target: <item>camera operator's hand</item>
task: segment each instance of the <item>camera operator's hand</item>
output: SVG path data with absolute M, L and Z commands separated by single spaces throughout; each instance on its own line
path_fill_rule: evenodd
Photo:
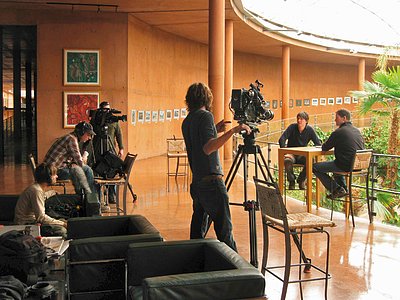
M 248 125 L 244 124 L 238 124 L 238 125 L 232 128 L 232 129 L 234 132 L 235 133 L 246 133 L 248 136 L 251 132 L 251 128 Z
M 215 125 L 216 127 L 216 129 L 218 133 L 223 132 L 226 130 L 226 125 L 232 122 L 230 121 L 226 121 L 222 120 Z
M 118 155 L 121 159 L 122 158 L 124 154 L 124 150 L 123 149 L 119 149 Z

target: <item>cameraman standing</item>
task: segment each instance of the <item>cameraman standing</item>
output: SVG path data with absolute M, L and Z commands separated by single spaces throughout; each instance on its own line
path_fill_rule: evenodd
M 94 158 L 89 159 L 92 165 L 96 162 L 100 161 L 102 155 L 107 151 L 117 155 L 121 158 L 123 158 L 124 150 L 122 132 L 118 122 L 108 122 L 106 117 L 103 124 L 94 124 L 96 119 L 97 118 L 92 118 L 90 122 L 93 126 L 96 134 L 93 139 L 93 148 Z M 104 101 L 100 103 L 98 111 L 96 111 L 96 114 L 100 113 L 105 116 L 109 115 L 111 108 L 109 102 Z M 108 191 L 108 201 L 112 204 L 116 202 L 115 197 L 115 186 L 109 186 Z M 118 148 L 118 153 L 116 150 L 116 145 Z
M 225 243 L 234 250 L 237 251 L 236 244 L 233 237 L 232 230 L 232 225 L 229 204 L 229 199 L 223 177 L 223 173 L 218 153 L 218 149 L 223 146 L 234 133 L 238 133 L 245 130 L 247 134 L 251 133 L 250 127 L 244 124 L 239 124 L 218 137 L 217 132 L 222 132 L 226 129 L 224 120 L 215 125 L 213 114 L 209 111 L 213 100 L 213 96 L 209 87 L 203 83 L 194 83 L 188 89 L 186 96 L 186 103 L 189 113 L 183 122 L 182 126 L 182 130 L 187 150 L 188 158 L 193 175 L 190 191 L 193 202 L 193 211 L 191 223 L 190 234 L 190 239 L 205 238 L 208 228 L 208 217 L 214 222 L 214 229 L 219 240 Z

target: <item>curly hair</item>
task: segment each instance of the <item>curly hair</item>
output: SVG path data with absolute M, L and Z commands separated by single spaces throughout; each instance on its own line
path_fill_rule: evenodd
M 210 89 L 206 84 L 202 83 L 193 83 L 188 89 L 186 94 L 185 101 L 187 108 L 189 112 L 192 112 L 199 109 L 204 106 L 208 110 L 210 110 L 213 99 L 213 97 L 212 93 Z
M 45 183 L 52 184 L 52 175 L 53 177 L 56 173 L 57 175 L 57 169 L 54 165 L 54 164 L 47 165 L 43 163 L 36 167 L 36 168 L 34 173 L 35 181 L 40 184 Z

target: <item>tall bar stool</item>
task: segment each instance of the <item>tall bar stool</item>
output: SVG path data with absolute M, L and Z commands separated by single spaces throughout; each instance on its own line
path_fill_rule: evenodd
M 179 175 L 180 176 L 184 177 L 184 186 L 186 186 L 186 190 L 188 188 L 189 176 L 189 166 L 186 149 L 186 146 L 183 138 L 176 138 L 175 136 L 172 138 L 168 138 L 167 141 L 167 191 L 170 192 L 170 176 L 174 177 L 176 181 Z M 171 164 L 170 160 L 176 160 L 176 164 L 174 169 L 171 169 Z
M 276 184 L 263 181 L 254 178 L 256 189 L 257 200 L 259 201 L 261 211 L 263 228 L 263 256 L 261 270 L 264 275 L 266 271 L 284 283 L 281 294 L 281 300 L 286 298 L 288 283 L 299 283 L 301 299 L 303 299 L 302 282 L 319 281 L 325 281 L 325 290 L 324 295 L 327 300 L 327 292 L 328 280 L 330 279 L 329 268 L 330 234 L 323 227 L 333 227 L 336 225 L 332 221 L 307 212 L 288 214 L 281 195 Z M 326 249 L 325 266 L 319 266 L 312 264 L 311 259 L 305 257 L 303 250 L 303 234 L 324 233 L 326 237 Z M 267 266 L 268 253 L 269 247 L 269 228 L 273 229 L 284 234 L 285 246 L 285 264 L 276 266 Z M 292 248 L 291 244 L 292 237 L 299 251 L 299 263 L 291 263 Z M 302 266 L 305 272 L 315 270 L 319 273 L 313 277 L 302 278 Z M 291 280 L 290 275 L 291 268 L 298 268 L 298 278 Z M 284 269 L 284 273 L 282 277 L 275 271 L 278 269 Z
M 371 219 L 370 201 L 369 188 L 369 178 L 371 161 L 373 150 L 371 149 L 366 149 L 362 150 L 357 150 L 352 162 L 351 170 L 348 172 L 333 172 L 334 175 L 340 175 L 345 177 L 346 179 L 348 190 L 348 195 L 344 199 L 331 197 L 331 221 L 333 217 L 333 206 L 335 201 L 343 202 L 345 206 L 345 214 L 347 218 L 351 215 L 352 219 L 352 224 L 354 228 L 355 226 L 353 204 L 355 202 L 359 202 L 363 200 L 367 200 L 368 213 Z M 353 192 L 354 188 L 365 188 L 366 192 L 366 197 L 354 197 Z M 355 178 L 363 178 L 364 186 L 354 183 Z

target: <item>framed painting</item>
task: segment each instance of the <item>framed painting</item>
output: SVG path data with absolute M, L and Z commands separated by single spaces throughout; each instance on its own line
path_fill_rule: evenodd
M 335 101 L 335 99 L 331 97 L 329 98 L 328 99 L 328 105 L 334 105 Z
M 131 110 L 131 123 L 132 125 L 136 125 L 136 110 Z
M 139 123 L 143 123 L 144 121 L 144 111 L 142 110 L 140 111 L 138 111 L 138 118 L 137 118 Z
M 312 106 L 318 106 L 319 100 L 318 102 L 318 98 L 312 98 Z
M 296 99 L 296 106 L 302 106 L 302 99 Z
M 172 110 L 166 110 L 166 120 L 171 121 L 172 119 Z
M 82 121 L 89 121 L 89 114 L 90 110 L 97 110 L 99 103 L 99 92 L 64 92 L 63 111 L 64 116 L 63 121 L 63 128 L 74 128 L 75 125 Z
M 325 106 L 326 104 L 326 98 L 320 98 L 320 105 Z
M 160 110 L 159 113 L 159 120 L 160 122 L 164 122 L 165 118 L 165 111 L 164 110 Z
M 179 119 L 180 111 L 180 109 L 174 109 L 173 116 L 174 119 Z
M 270 109 L 271 105 L 270 101 L 266 100 L 268 101 L 265 101 L 265 107 L 266 109 Z
M 304 99 L 303 104 L 304 102 L 304 106 L 310 106 L 310 99 Z
M 100 86 L 100 50 L 80 50 L 64 49 L 64 85 L 66 86 L 70 85 L 91 86 Z
M 145 122 L 147 123 L 151 122 L 151 111 L 145 111 Z
M 272 100 L 272 107 L 273 109 L 277 109 L 278 107 L 278 100 Z
M 156 111 L 152 111 L 152 122 L 157 123 L 158 121 L 158 110 Z
M 344 97 L 344 104 L 351 104 L 351 97 Z
M 289 99 L 289 108 L 293 108 L 294 99 L 293 101 L 293 99 Z
M 181 108 L 181 118 L 186 118 L 187 114 L 187 109 L 185 108 Z
M 340 106 L 343 102 L 343 98 L 341 97 L 336 97 L 336 104 L 340 104 Z

